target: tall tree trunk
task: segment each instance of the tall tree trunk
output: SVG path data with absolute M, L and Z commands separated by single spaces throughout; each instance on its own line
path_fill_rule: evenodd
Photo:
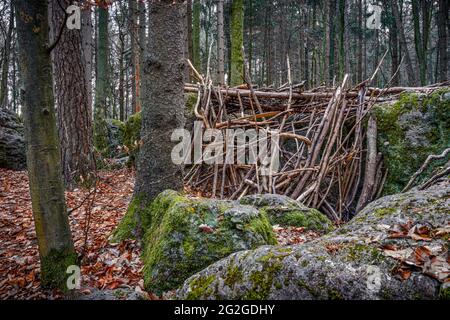
M 192 58 L 193 60 L 192 62 L 197 71 L 201 72 L 201 68 L 200 45 L 200 21 L 201 5 L 200 0 L 193 0 L 193 8 L 192 25 L 193 23 L 192 30 L 192 46 L 193 54 Z
M 32 206 L 41 263 L 41 278 L 43 286 L 56 287 L 66 290 L 66 271 L 68 266 L 76 264 L 77 257 L 75 252 L 70 230 L 64 194 L 64 186 L 61 174 L 61 159 L 55 115 L 50 53 L 47 48 L 49 43 L 48 28 L 48 5 L 47 0 L 14 0 L 16 14 L 19 49 L 20 68 L 23 86 L 22 95 L 25 132 L 27 143 L 27 163 Z
M 138 76 L 139 70 L 138 72 L 139 66 L 138 58 L 139 50 L 139 41 L 138 24 L 137 19 L 138 17 L 137 0 L 128 0 L 128 16 L 129 28 L 131 52 L 130 66 L 131 68 L 132 91 L 131 96 L 132 110 L 131 108 L 132 114 L 137 112 L 139 108 L 138 103 L 138 92 L 139 88 L 138 85 L 139 81 Z
M 217 21 L 218 43 L 218 81 L 220 85 L 224 85 L 225 83 L 224 70 L 224 44 L 225 40 L 224 35 L 224 27 L 223 4 L 223 0 L 218 0 L 217 7 Z
M 244 0 L 233 0 L 232 5 L 231 22 L 230 26 L 231 28 L 231 65 L 230 86 L 236 86 L 242 83 L 243 81 L 244 61 L 242 52 L 243 42 L 243 31 L 244 9 Z
M 344 0 L 339 0 L 339 79 L 343 79 L 345 71 L 345 15 L 346 1 Z
M 65 25 L 65 9 L 71 4 L 72 0 L 52 0 L 50 6 L 52 42 L 58 41 L 52 52 L 53 68 L 55 79 L 55 91 L 57 107 L 57 117 L 60 142 L 63 173 L 66 185 L 69 189 L 74 188 L 80 181 L 89 181 L 91 173 L 94 169 L 94 162 L 92 150 L 92 130 L 91 109 L 88 98 L 89 94 L 85 70 L 81 29 L 68 30 Z M 59 41 L 57 39 L 61 29 L 62 31 Z
M 91 13 L 91 7 L 87 0 L 85 2 L 85 6 L 82 12 L 82 42 L 83 62 L 85 66 L 85 73 L 87 89 L 88 99 L 89 112 L 92 113 L 92 101 L 93 97 L 92 82 L 92 77 L 93 63 L 92 65 L 93 57 L 93 29 Z
M 96 57 L 97 57 L 96 72 L 95 100 L 94 105 L 94 130 L 95 138 L 94 140 L 96 149 L 103 154 L 107 154 L 109 148 L 107 138 L 107 128 L 106 124 L 107 112 L 107 98 L 108 76 L 108 7 L 98 7 L 98 20 L 97 27 L 98 31 Z
M 413 86 L 417 85 L 417 82 L 411 59 L 407 45 L 407 42 L 402 22 L 402 20 L 397 3 L 398 1 L 390 0 L 392 10 L 397 28 L 399 34 L 401 46 L 404 52 L 405 57 L 406 69 L 409 85 Z
M 9 25 L 7 33 L 5 40 L 5 45 L 4 45 L 2 61 L 1 68 L 2 71 L 0 89 L 0 108 L 6 108 L 8 103 L 8 84 L 9 66 L 11 46 L 12 38 L 12 34 L 14 27 L 14 9 L 11 5 L 10 12 Z
M 447 29 L 449 24 L 448 17 L 449 8 L 449 4 L 448 0 L 439 0 L 439 8 L 437 20 L 438 26 L 438 71 L 438 81 L 442 82 L 448 80 L 448 33 Z
M 363 31 L 364 33 L 363 24 L 363 0 L 357 0 L 358 12 L 358 47 L 357 52 L 358 50 L 357 57 L 357 81 L 358 83 L 362 82 L 363 78 L 363 70 L 362 72 L 363 66 Z
M 334 74 L 335 68 L 335 25 L 334 21 L 336 5 L 336 0 L 330 0 L 329 2 L 328 19 L 329 31 L 329 35 L 328 58 L 329 78 L 329 82 L 332 83 L 334 78 L 335 72 Z
M 183 166 L 174 164 L 171 158 L 171 152 L 176 143 L 170 141 L 173 131 L 184 127 L 184 55 L 184 32 L 185 4 L 181 1 L 166 1 L 152 0 L 150 5 L 149 34 L 148 51 L 146 55 L 143 77 L 143 94 L 142 127 L 141 131 L 142 143 L 138 157 L 136 181 L 133 200 L 129 208 L 139 208 L 153 200 L 159 193 L 166 189 L 182 190 L 183 184 Z M 139 216 L 139 212 L 134 212 L 135 216 Z

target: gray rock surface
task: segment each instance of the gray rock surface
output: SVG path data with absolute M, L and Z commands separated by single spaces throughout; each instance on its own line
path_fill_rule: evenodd
M 177 292 L 177 297 L 181 299 L 435 299 L 449 295 L 448 288 L 444 289 L 442 282 L 449 277 L 448 268 L 448 229 L 450 225 L 450 182 L 448 178 L 443 182 L 422 191 L 412 190 L 406 193 L 384 197 L 370 204 L 350 222 L 338 230 L 305 244 L 290 246 L 264 246 L 257 249 L 237 252 L 221 260 L 189 278 Z M 427 251 L 421 264 L 417 262 L 417 254 Z M 409 253 L 403 259 L 411 264 L 402 263 L 399 258 L 405 252 Z M 427 234 L 417 235 L 418 230 L 429 230 Z
M 25 140 L 23 135 L 24 131 L 22 123 L 17 115 L 11 111 L 4 109 L 0 109 L 0 167 L 15 170 L 24 170 L 26 167 L 26 151 Z

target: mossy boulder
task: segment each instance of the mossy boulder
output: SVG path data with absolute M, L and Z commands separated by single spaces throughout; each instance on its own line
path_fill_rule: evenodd
M 124 134 L 124 130 L 125 124 L 119 120 L 115 119 L 106 119 L 107 135 L 107 143 L 108 145 L 106 154 L 103 155 L 109 158 L 111 158 L 119 156 L 121 152 L 121 148 L 120 148 L 123 144 Z
M 112 240 L 116 242 L 128 238 L 132 238 L 138 224 L 142 224 L 144 251 L 143 255 L 144 265 L 144 282 L 147 290 L 158 293 L 177 288 L 190 276 L 211 264 L 229 255 L 234 252 L 256 248 L 262 245 L 276 244 L 276 240 L 271 226 L 266 215 L 252 206 L 241 205 L 237 202 L 188 197 L 174 191 L 169 190 L 162 193 L 149 205 L 145 208 L 138 200 L 134 200 L 126 215 L 113 235 Z
M 269 194 L 257 194 L 243 197 L 240 201 L 241 204 L 255 206 L 261 211 L 265 212 L 269 218 L 270 222 L 274 225 L 287 226 L 303 227 L 307 229 L 326 233 L 333 229 L 333 225 L 330 219 L 316 209 L 312 209 L 307 207 L 301 203 L 283 195 Z
M 234 253 L 189 278 L 177 292 L 177 298 L 182 299 L 357 299 L 436 299 L 448 297 L 448 290 L 444 284 L 429 274 L 430 268 L 425 272 L 419 267 L 403 266 L 411 273 L 406 275 L 398 272 L 401 262 L 387 253 L 387 248 L 399 250 L 422 250 L 425 245 L 438 255 L 444 257 L 448 252 L 448 236 L 438 235 L 435 230 L 448 226 L 450 214 L 450 180 L 446 179 L 442 183 L 421 191 L 415 191 L 383 197 L 367 206 L 348 224 L 322 237 L 307 243 L 290 246 L 263 246 L 257 249 Z M 399 226 L 406 225 L 414 226 L 418 224 L 429 226 L 435 236 L 425 240 L 408 236 L 400 237 L 393 236 Z M 427 263 L 431 263 L 433 256 L 429 256 Z
M 385 103 L 375 106 L 374 111 L 378 126 L 378 147 L 384 158 L 384 163 L 388 171 L 387 180 L 382 193 L 386 195 L 400 192 L 406 185 L 410 178 L 420 167 L 430 154 L 439 154 L 445 149 L 450 147 L 450 100 L 445 97 L 449 95 L 450 89 L 446 88 L 437 91 L 430 95 L 411 93 L 401 94 L 399 100 L 394 103 Z M 433 172 L 436 168 L 445 164 L 448 158 L 433 163 L 426 172 L 419 177 L 418 182 L 422 181 Z
M 24 136 L 24 128 L 21 119 L 14 113 L 6 109 L 0 109 L 0 168 L 5 168 L 15 170 L 24 170 L 26 167 L 26 148 Z
M 128 118 L 123 127 L 123 144 L 126 148 L 129 156 L 129 163 L 132 164 L 135 162 L 137 154 L 139 150 L 139 146 L 141 125 L 142 120 L 141 111 Z

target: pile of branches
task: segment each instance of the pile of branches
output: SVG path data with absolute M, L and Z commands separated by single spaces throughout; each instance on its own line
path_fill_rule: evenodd
M 197 93 L 197 101 L 194 111 L 196 117 L 203 122 L 203 129 L 214 128 L 222 131 L 225 138 L 227 129 L 247 129 L 264 130 L 269 133 L 279 131 L 280 162 L 279 171 L 267 176 L 261 174 L 261 158 L 253 164 L 213 164 L 197 163 L 188 168 L 185 180 L 187 188 L 207 196 L 230 199 L 238 199 L 248 194 L 261 193 L 283 194 L 297 200 L 312 208 L 316 208 L 325 213 L 336 222 L 347 221 L 355 212 L 380 195 L 386 176 L 381 157 L 376 148 L 376 120 L 371 115 L 371 109 L 375 103 L 395 98 L 400 92 L 409 91 L 429 93 L 439 86 L 418 88 L 390 88 L 380 89 L 367 87 L 370 79 L 350 89 L 347 74 L 339 86 L 334 88 L 320 87 L 305 91 L 302 84 L 293 84 L 288 70 L 288 83 L 278 88 L 255 88 L 246 74 L 246 84 L 233 88 L 215 87 L 208 72 L 205 78 L 192 68 L 200 82 L 196 84 L 185 84 L 185 91 Z

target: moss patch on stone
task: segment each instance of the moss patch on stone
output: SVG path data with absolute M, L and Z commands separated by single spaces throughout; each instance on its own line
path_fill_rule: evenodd
M 410 178 L 420 167 L 429 154 L 438 154 L 450 146 L 450 100 L 442 98 L 450 89 L 441 89 L 428 96 L 411 93 L 401 94 L 400 98 L 395 104 L 380 104 L 374 108 L 374 113 L 377 119 L 378 129 L 378 148 L 383 153 L 385 165 L 389 171 L 383 193 L 384 195 L 397 193 L 402 190 Z M 446 159 L 434 162 L 427 171 L 419 177 L 418 182 L 422 181 L 431 174 L 434 169 L 445 163 Z
M 276 244 L 276 239 L 268 219 L 264 213 L 251 206 L 242 206 L 235 202 L 200 198 L 191 198 L 175 191 L 165 190 L 154 201 L 149 204 L 140 199 L 135 198 L 131 203 L 127 213 L 112 236 L 112 240 L 116 242 L 129 238 L 136 238 L 136 229 L 142 228 L 141 236 L 143 240 L 144 280 L 145 287 L 150 291 L 158 293 L 176 288 L 187 278 L 216 261 L 237 251 L 253 249 L 261 245 Z

